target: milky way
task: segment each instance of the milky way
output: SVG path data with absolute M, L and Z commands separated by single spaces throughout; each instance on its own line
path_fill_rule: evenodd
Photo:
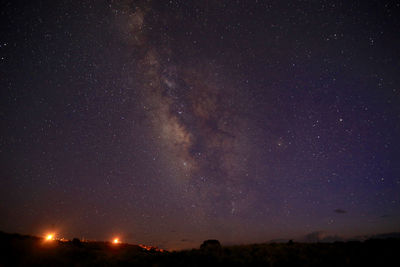
M 221 82 L 220 75 L 215 62 L 205 59 L 199 59 L 183 62 L 175 59 L 179 54 L 168 42 L 168 37 L 164 34 L 160 39 L 160 44 L 152 45 L 149 39 L 153 26 L 146 21 L 148 17 L 153 15 L 149 2 L 146 6 L 128 5 L 115 11 L 124 13 L 125 18 L 119 27 L 125 27 L 122 31 L 134 51 L 140 51 L 139 59 L 134 66 L 132 75 L 140 75 L 134 86 L 140 88 L 143 102 L 143 109 L 146 113 L 147 120 L 151 122 L 155 144 L 160 148 L 160 155 L 164 172 L 162 179 L 169 179 L 180 188 L 180 193 L 185 195 L 190 203 L 189 207 L 196 206 L 204 217 L 218 217 L 222 213 L 232 213 L 238 212 L 239 206 L 244 203 L 249 204 L 246 196 L 242 195 L 249 150 L 251 145 L 247 135 L 248 127 L 242 114 L 244 110 L 241 104 L 245 101 L 236 88 L 226 83 L 226 78 Z M 199 220 L 199 214 L 195 212 L 195 216 Z M 190 209 L 188 216 L 194 212 Z

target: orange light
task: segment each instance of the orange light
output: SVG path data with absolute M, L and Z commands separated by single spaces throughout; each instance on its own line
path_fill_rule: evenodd
M 46 237 L 46 241 L 49 241 L 54 240 L 54 234 L 48 234 Z
M 113 241 L 114 244 L 119 244 L 121 241 L 120 242 L 119 238 L 115 238 Z

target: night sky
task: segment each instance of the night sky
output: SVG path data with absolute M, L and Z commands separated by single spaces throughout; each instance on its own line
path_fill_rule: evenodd
M 0 55 L 0 230 L 41 236 L 50 231 L 61 237 L 106 240 L 118 235 L 124 242 L 149 244 L 169 249 L 198 247 L 203 240 L 213 238 L 227 244 L 264 242 L 274 239 L 294 238 L 298 240 L 310 233 L 345 237 L 400 231 L 400 16 L 400 1 L 258 1 L 254 0 L 176 1 L 30 1 L 25 5 L 11 1 L 1 6 Z

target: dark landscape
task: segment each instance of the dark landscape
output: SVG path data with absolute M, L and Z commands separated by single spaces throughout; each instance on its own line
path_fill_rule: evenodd
M 48 241 L 43 238 L 24 235 L 0 233 L 0 241 L 2 254 L 0 262 L 0 266 L 132 266 L 399 266 L 400 262 L 399 252 L 400 244 L 400 238 L 370 239 L 363 241 L 354 241 L 327 243 L 299 243 L 291 241 L 284 243 L 272 243 L 230 246 L 220 246 L 217 240 L 205 241 L 199 249 L 168 252 L 169 251 L 161 251 L 156 248 L 145 248 L 139 245 L 125 244 L 114 244 L 110 242 L 97 242 L 93 241 L 83 242 L 77 239 L 70 241 L 62 241 L 56 240 Z

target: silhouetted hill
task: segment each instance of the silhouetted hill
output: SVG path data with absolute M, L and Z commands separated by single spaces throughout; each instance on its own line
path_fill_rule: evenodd
M 2 256 L 0 259 L 0 266 L 30 266 L 34 265 L 47 266 L 82 266 L 103 265 L 138 264 L 142 265 L 150 255 L 161 253 L 153 249 L 147 249 L 138 245 L 124 244 L 114 244 L 110 242 L 83 242 L 75 240 L 71 241 L 61 241 L 57 240 L 47 241 L 45 239 L 36 237 L 16 234 L 9 234 L 0 232 L 0 249 Z
M 400 266 L 400 260 L 397 254 L 400 247 L 400 239 L 370 239 L 364 242 L 357 241 L 328 243 L 302 243 L 290 242 L 283 244 L 261 244 L 223 247 L 217 240 L 212 240 L 212 245 L 205 248 L 203 242 L 203 249 L 197 249 L 175 252 L 157 251 L 153 249 L 147 249 L 138 245 L 122 244 L 113 244 L 109 242 L 82 242 L 78 240 L 63 242 L 55 240 L 48 242 L 41 238 L 12 234 L 0 233 L 0 247 L 1 251 L 0 266 L 389 266 Z

